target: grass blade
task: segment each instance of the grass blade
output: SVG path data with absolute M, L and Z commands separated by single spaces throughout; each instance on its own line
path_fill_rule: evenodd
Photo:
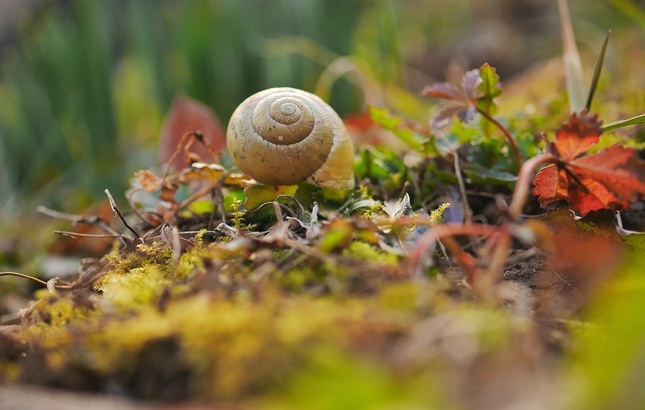
M 631 125 L 641 124 L 645 124 L 645 113 L 637 116 L 629 118 L 630 119 L 621 120 L 608 124 L 601 128 L 604 133 L 605 132 L 619 128 Z
M 586 89 L 584 82 L 581 59 L 576 45 L 568 7 L 566 0 L 558 0 L 558 5 L 560 13 L 561 30 L 563 46 L 563 58 L 565 70 L 566 84 L 568 93 L 570 109 L 571 112 L 577 112 L 581 110 L 585 107 L 585 100 Z
M 611 30 L 609 30 L 606 35 L 601 48 L 600 52 L 596 61 L 592 80 L 587 100 L 585 107 L 588 111 L 590 109 L 600 76 L 609 39 L 611 34 Z

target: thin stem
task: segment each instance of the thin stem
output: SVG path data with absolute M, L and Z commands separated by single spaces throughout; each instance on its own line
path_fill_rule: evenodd
M 534 175 L 536 168 L 541 164 L 558 162 L 558 158 L 549 154 L 544 154 L 529 159 L 521 166 L 517 181 L 516 182 L 509 209 L 509 215 L 512 220 L 516 220 L 521 215 L 527 199 L 530 187 L 530 182 Z
M 32 276 L 16 272 L 0 272 L 0 276 L 14 276 L 33 281 L 45 287 L 48 287 L 48 283 Z
M 50 209 L 43 206 L 38 206 L 37 211 L 42 214 L 50 217 L 65 220 L 70 221 L 74 224 L 84 223 L 90 225 L 95 225 L 105 232 L 116 237 L 122 236 L 121 234 L 113 229 L 108 225 L 105 222 L 101 217 L 97 215 L 89 216 L 82 216 L 69 214 Z
M 86 238 L 109 239 L 113 239 L 115 238 L 123 240 L 124 236 L 120 234 L 91 234 L 83 233 L 68 231 L 55 230 L 53 233 L 57 235 L 77 240 L 80 237 Z
M 109 201 L 110 206 L 112 210 L 118 217 L 124 225 L 129 231 L 133 233 L 136 239 L 140 239 L 140 235 L 129 225 L 124 216 L 121 212 L 108 189 L 103 190 Z
M 177 146 L 168 160 L 162 178 L 164 182 L 168 176 L 172 167 L 172 165 L 175 159 L 182 151 L 185 153 L 189 152 L 189 149 L 192 144 L 193 138 L 203 141 L 203 135 L 200 140 L 201 131 L 195 130 L 185 131 L 182 135 L 177 144 Z
M 417 242 L 417 246 L 413 249 L 408 258 L 410 269 L 416 277 L 420 274 L 419 270 L 421 266 L 423 258 L 434 243 L 446 237 L 479 235 L 477 236 L 487 236 L 499 232 L 500 228 L 496 226 L 477 224 L 445 224 L 432 226 L 426 233 L 425 232 Z M 465 258 L 460 257 L 461 249 L 449 249 L 454 253 L 465 272 L 470 272 L 470 275 L 475 276 L 473 270 L 468 266 L 464 264 Z M 418 222 L 423 223 L 423 221 Z
M 505 136 L 508 143 L 511 147 L 517 163 L 519 167 L 522 167 L 523 162 L 519 148 L 516 141 L 514 137 L 511 133 L 506 127 L 493 117 L 489 114 L 480 108 L 476 108 L 479 113 L 485 118 L 494 124 Z
M 204 188 L 196 192 L 192 195 L 181 202 L 177 204 L 176 208 L 174 211 L 175 215 L 179 210 L 183 209 L 189 205 L 210 192 L 218 186 L 219 182 L 211 183 Z
M 492 253 L 490 257 L 488 266 L 484 274 L 479 277 L 476 283 L 486 300 L 494 303 L 495 297 L 494 291 L 494 286 L 503 275 L 504 267 L 508 259 L 511 250 L 512 242 L 512 238 L 510 234 L 507 230 L 501 230 L 496 236 L 489 239 L 493 241 Z
M 459 191 L 462 198 L 463 204 L 464 217 L 463 219 L 465 223 L 471 223 L 473 214 L 468 202 L 468 197 L 466 192 L 465 183 L 461 171 L 459 160 L 459 156 L 456 150 L 453 150 L 454 165 L 455 171 L 455 175 L 457 179 Z

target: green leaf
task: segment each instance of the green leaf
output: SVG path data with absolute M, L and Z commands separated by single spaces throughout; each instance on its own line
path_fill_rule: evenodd
M 499 81 L 499 77 L 496 72 L 495 68 L 486 63 L 479 69 L 479 74 L 482 81 L 477 89 L 478 97 L 476 105 L 478 110 L 492 116 L 497 112 L 496 98 L 502 94 L 502 90 Z M 482 129 L 487 136 L 490 136 L 494 128 L 494 124 L 484 118 L 482 120 Z
M 212 212 L 214 208 L 214 205 L 211 199 L 202 199 L 202 200 L 198 200 L 192 203 L 189 208 L 192 211 L 198 214 L 207 214 Z
M 390 151 L 382 152 L 373 148 L 372 150 L 365 150 L 361 152 L 360 157 L 355 166 L 355 172 L 359 178 L 369 178 L 373 180 L 387 181 L 401 178 L 407 173 L 407 168 L 401 157 L 395 153 Z
M 363 199 L 351 204 L 348 208 L 349 214 L 353 214 L 360 209 L 366 213 L 383 213 L 383 204 L 370 198 L 367 199 Z
M 496 109 L 496 105 L 494 99 L 498 97 L 502 94 L 501 86 L 499 81 L 500 79 L 494 67 L 493 67 L 486 63 L 479 69 L 479 72 L 482 82 L 477 89 L 479 95 L 477 106 L 481 109 L 490 114 L 494 113 Z
M 237 202 L 242 203 L 246 198 L 246 196 L 242 190 L 232 190 L 225 195 L 223 199 L 223 203 L 225 211 L 229 211 L 229 210 L 233 209 L 233 204 Z
M 473 183 L 480 184 L 507 184 L 517 181 L 517 176 L 508 172 L 484 167 L 476 163 L 468 163 L 464 169 L 465 174 L 470 178 Z
M 615 129 L 631 125 L 641 124 L 645 123 L 645 113 L 637 116 L 627 119 L 614 122 L 606 125 L 602 128 L 603 132 L 609 131 Z
M 247 188 L 244 191 L 247 198 L 244 204 L 247 210 L 252 210 L 267 202 L 274 201 L 279 195 L 294 195 L 299 187 L 295 186 L 271 186 L 258 184 Z
M 346 248 L 351 242 L 355 228 L 346 220 L 338 219 L 331 222 L 328 226 L 323 236 L 317 245 L 319 249 L 326 253 L 332 252 L 336 250 Z
M 434 153 L 432 152 L 428 152 L 428 150 L 432 151 L 432 145 L 428 144 L 427 145 L 428 139 L 421 136 L 405 125 L 403 119 L 400 117 L 392 115 L 386 108 L 371 106 L 368 108 L 371 119 L 387 130 L 390 131 L 402 141 L 416 151 L 424 153 Z

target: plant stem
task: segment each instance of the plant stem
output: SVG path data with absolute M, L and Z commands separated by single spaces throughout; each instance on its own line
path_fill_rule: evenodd
M 30 280 L 40 284 L 46 287 L 48 286 L 48 283 L 32 276 L 16 272 L 0 272 L 0 276 L 12 276 L 19 277 L 21 278 Z
M 539 165 L 547 163 L 554 163 L 558 161 L 558 158 L 550 154 L 543 154 L 531 158 L 522 165 L 520 169 L 509 208 L 509 215 L 512 220 L 516 220 L 521 215 L 527 199 L 530 187 L 530 182 L 534 175 L 536 169 Z
M 495 241 L 488 268 L 482 278 L 478 278 L 480 290 L 488 300 L 494 300 L 495 296 L 492 292 L 493 286 L 499 279 L 503 273 L 504 266 L 510 252 L 512 244 L 512 238 L 508 229 L 520 216 L 526 203 L 529 192 L 531 180 L 534 176 L 536 168 L 541 164 L 558 162 L 558 158 L 550 154 L 544 154 L 531 158 L 524 163 L 520 169 L 509 208 L 509 220 L 501 227 L 506 227 L 506 230 L 501 230 Z
M 493 237 L 488 239 L 494 241 L 494 245 L 492 251 L 486 271 L 478 277 L 474 284 L 479 290 L 486 301 L 491 302 L 495 302 L 496 297 L 495 290 L 495 286 L 503 275 L 505 265 L 511 251 L 512 241 L 512 236 L 508 230 L 500 230 L 500 232 Z
M 519 148 L 516 141 L 514 137 L 511 133 L 506 127 L 493 117 L 489 114 L 480 108 L 476 108 L 479 113 L 485 118 L 489 121 L 493 123 L 498 129 L 500 129 L 505 136 L 507 141 L 511 147 L 517 163 L 519 168 L 523 166 L 523 162 Z
M 423 259 L 431 248 L 433 244 L 442 239 L 447 237 L 462 236 L 489 236 L 498 232 L 500 228 L 496 226 L 480 224 L 439 224 L 441 225 L 428 224 L 431 228 L 419 238 L 415 247 L 410 253 L 408 260 L 410 270 L 416 277 L 420 274 L 419 270 L 422 264 Z M 452 243 L 448 243 L 457 260 L 469 277 L 476 276 L 471 267 L 464 264 L 465 258 L 459 256 L 463 251 L 457 246 L 453 248 Z M 427 223 L 427 218 L 420 219 L 414 218 L 406 219 L 406 221 L 413 221 L 410 223 Z

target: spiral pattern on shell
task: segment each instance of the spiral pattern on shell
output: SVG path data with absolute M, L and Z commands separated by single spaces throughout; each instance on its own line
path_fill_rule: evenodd
M 227 131 L 227 147 L 234 161 L 241 170 L 259 182 L 271 185 L 291 185 L 305 180 L 324 187 L 345 189 L 353 187 L 353 146 L 340 117 L 319 97 L 304 91 L 291 88 L 274 88 L 259 92 L 245 100 L 233 113 Z

